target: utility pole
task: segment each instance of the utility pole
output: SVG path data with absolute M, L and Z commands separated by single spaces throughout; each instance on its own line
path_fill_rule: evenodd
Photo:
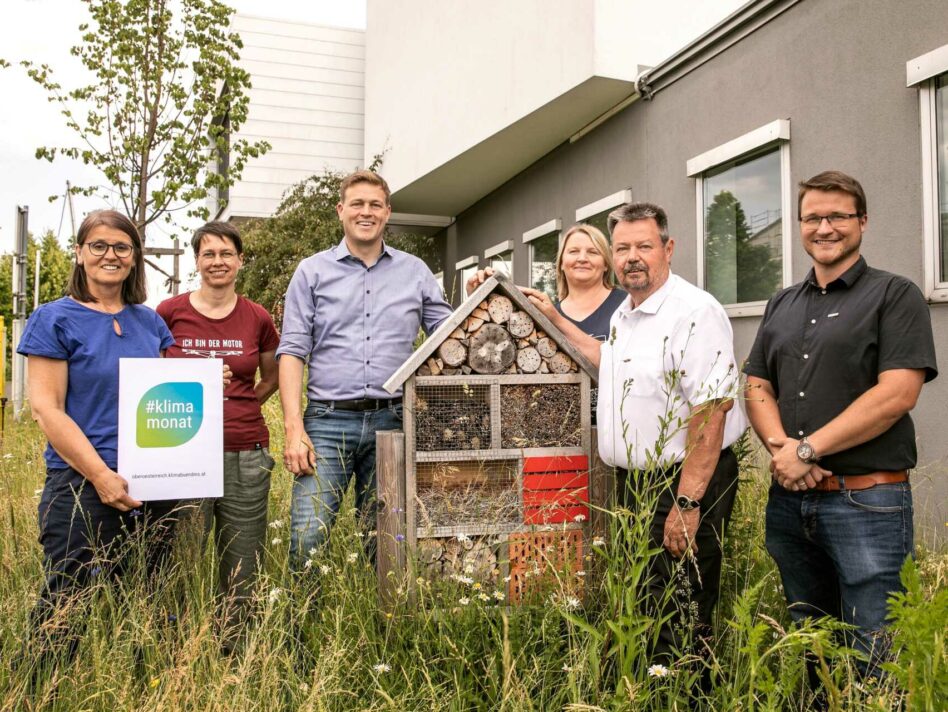
M 70 247 L 74 247 L 76 240 L 76 231 L 75 222 L 73 201 L 70 182 L 67 179 L 66 184 L 67 189 L 66 196 L 69 210 L 71 225 L 71 236 Z
M 35 311 L 39 305 L 39 290 L 41 261 L 41 256 L 40 245 L 37 245 L 35 256 L 33 295 L 33 310 Z
M 13 372 L 12 377 L 13 405 L 13 415 L 15 420 L 19 420 L 23 410 L 26 381 L 26 358 L 16 352 L 25 326 L 26 318 L 26 268 L 28 239 L 28 206 L 16 206 L 16 227 L 12 290 L 13 294 L 12 357 Z

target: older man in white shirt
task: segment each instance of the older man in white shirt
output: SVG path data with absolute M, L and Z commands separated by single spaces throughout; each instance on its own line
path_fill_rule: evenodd
M 609 339 L 601 345 L 560 317 L 543 293 L 525 289 L 529 297 L 599 368 L 598 437 L 601 460 L 616 468 L 619 502 L 631 510 L 654 498 L 647 495 L 658 490 L 651 530 L 654 545 L 664 548 L 652 561 L 649 589 L 655 615 L 665 617 L 652 655 L 671 661 L 683 652 L 682 623 L 693 622 L 695 637 L 708 637 L 719 587 L 723 533 L 734 505 L 738 473 L 737 461 L 730 447 L 747 428 L 746 418 L 735 402 L 739 395 L 739 369 L 734 356 L 732 328 L 723 308 L 712 296 L 670 272 L 675 241 L 669 237 L 666 212 L 656 204 L 636 203 L 620 206 L 608 218 L 617 278 L 629 296 L 612 317 Z M 667 587 L 687 578 L 688 586 L 667 597 Z

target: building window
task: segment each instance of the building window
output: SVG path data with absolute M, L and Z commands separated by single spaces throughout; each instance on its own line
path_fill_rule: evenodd
M 523 234 L 523 241 L 528 244 L 529 266 L 529 287 L 545 292 L 552 299 L 556 299 L 556 259 L 559 246 L 561 224 L 560 220 L 552 220 Z
M 920 105 L 920 123 L 922 150 L 922 181 L 925 289 L 926 297 L 932 301 L 948 301 L 948 44 L 907 63 L 907 86 L 918 86 Z
M 488 261 L 488 265 L 496 272 L 502 272 L 513 278 L 513 266 L 514 244 L 513 240 L 506 240 L 485 250 L 484 256 Z
M 631 201 L 631 189 L 626 189 L 600 199 L 576 210 L 575 218 L 577 223 L 583 223 L 597 228 L 609 239 L 609 233 L 607 223 L 609 213 L 617 207 Z
M 768 298 L 790 282 L 789 255 L 790 251 L 789 138 L 789 122 L 777 121 L 687 162 L 689 174 L 696 178 L 698 212 L 698 284 L 721 302 L 732 316 L 761 314 Z
M 476 255 L 472 255 L 456 263 L 456 273 L 455 283 L 452 288 L 451 292 L 453 296 L 457 298 L 457 302 L 463 301 L 466 296 L 466 282 L 478 271 L 478 259 Z

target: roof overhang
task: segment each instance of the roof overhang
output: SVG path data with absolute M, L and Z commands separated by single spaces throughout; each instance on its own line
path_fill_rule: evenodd
M 604 115 L 611 115 L 618 104 L 628 105 L 636 96 L 635 82 L 593 76 L 534 111 L 408 184 L 395 190 L 392 195 L 392 206 L 398 212 L 446 216 L 455 216 L 509 180 L 561 144 L 582 133 L 588 125 L 599 122 Z

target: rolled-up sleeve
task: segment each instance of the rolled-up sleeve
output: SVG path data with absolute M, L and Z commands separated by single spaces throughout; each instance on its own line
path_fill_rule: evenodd
M 276 353 L 277 358 L 285 354 L 297 357 L 307 362 L 313 350 L 313 325 L 315 313 L 313 274 L 309 268 L 309 260 L 304 260 L 297 268 L 292 278 L 286 294 L 281 337 Z
M 429 269 L 424 265 L 422 279 L 422 322 L 426 334 L 430 335 L 453 311 L 449 303 L 445 300 L 443 290 Z

